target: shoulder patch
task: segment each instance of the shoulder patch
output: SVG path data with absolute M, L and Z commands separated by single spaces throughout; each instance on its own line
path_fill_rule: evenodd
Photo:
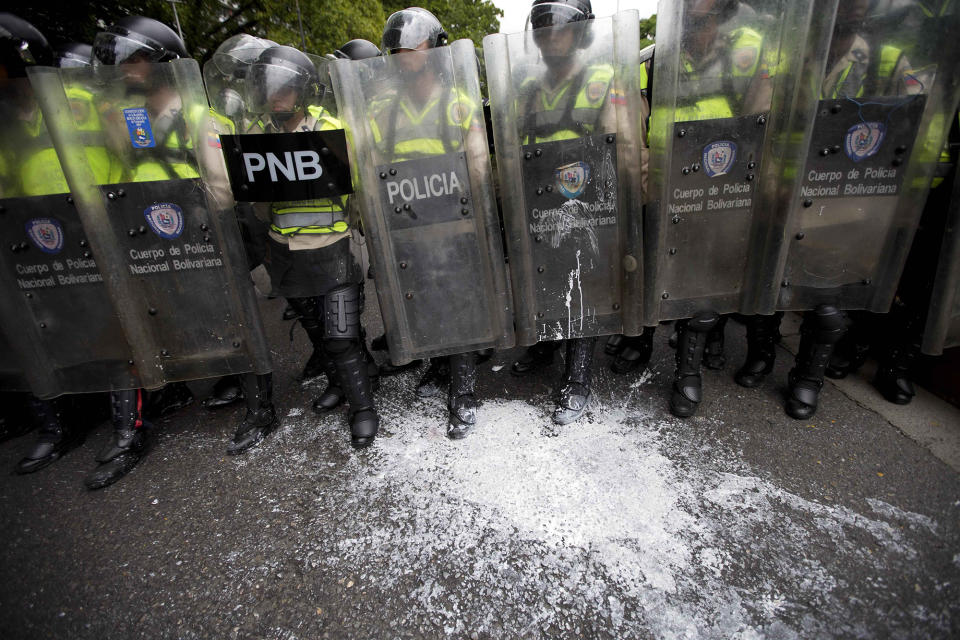
M 754 47 L 748 46 L 735 49 L 732 53 L 732 58 L 734 66 L 741 72 L 746 72 L 756 64 L 759 56 L 759 51 Z
M 586 97 L 591 102 L 596 102 L 602 99 L 606 93 L 608 85 L 608 82 L 597 81 L 588 83 L 586 90 Z

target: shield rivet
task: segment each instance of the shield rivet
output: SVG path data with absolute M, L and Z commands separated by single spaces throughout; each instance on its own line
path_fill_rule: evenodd
M 463 208 L 462 210 L 461 208 L 461 213 L 464 217 L 465 216 L 469 215 L 470 212 L 469 209 Z
M 405 294 L 405 298 L 408 300 L 412 300 L 414 296 L 412 292 L 409 292 Z
M 462 197 L 460 200 L 461 204 L 465 205 L 468 204 L 468 200 L 466 197 Z
M 897 157 L 892 160 L 891 164 L 894 166 L 898 166 L 902 165 L 903 161 L 901 157 Z
M 539 243 L 542 242 L 543 238 L 543 236 L 542 235 L 539 235 L 535 236 L 535 242 Z
M 26 242 L 21 242 L 19 245 L 19 249 L 20 251 L 24 251 L 28 250 L 29 247 Z
M 690 172 L 690 168 L 688 167 L 683 167 L 682 170 L 681 169 L 683 175 L 689 175 Z
M 88 259 L 91 257 L 91 253 L 88 251 L 84 251 L 82 255 L 83 255 L 83 257 Z
M 813 204 L 813 200 L 811 199 L 805 199 L 803 203 L 804 208 L 810 208 Z
M 836 154 L 840 152 L 841 148 L 839 145 L 833 145 L 831 148 L 831 153 Z
M 72 196 L 67 196 L 66 200 L 68 204 L 73 204 L 74 201 Z M 0 213 L 2 213 L 2 208 L 0 208 Z
M 747 166 L 749 168 L 747 169 L 753 170 L 756 166 L 756 162 L 754 161 L 750 161 Z
M 203 238 L 204 242 L 209 242 L 210 240 L 210 236 L 208 235 L 204 235 Z
M 524 155 L 525 160 L 529 160 L 533 157 L 531 153 L 530 152 L 526 152 Z
M 831 113 L 836 114 L 840 112 L 842 108 L 840 104 L 835 104 L 830 108 Z
M 397 175 L 397 171 L 395 168 L 391 168 L 388 173 L 392 176 L 396 176 Z
M 146 232 L 146 227 L 142 225 L 138 227 L 138 233 L 143 234 L 147 233 Z
M 686 131 L 685 129 L 680 129 L 677 133 L 677 135 L 680 139 L 681 138 L 685 137 L 687 132 Z
M 327 188 L 332 191 L 333 190 L 337 187 L 336 186 L 334 182 L 328 182 L 327 184 Z
M 862 281 L 864 285 L 870 285 L 872 282 L 873 281 L 869 278 L 866 278 Z
M 408 263 L 406 262 L 401 262 L 399 266 L 400 266 L 401 269 L 406 269 L 408 265 Z
M 384 172 L 380 172 L 379 176 L 381 179 L 385 179 L 387 178 L 387 174 Z
M 41 329 L 45 329 L 47 326 L 45 322 L 41 322 L 40 321 L 39 326 Z
M 534 153 L 535 157 L 539 157 L 538 158 L 542 156 L 542 150 L 538 149 L 536 149 Z
M 126 193 L 124 189 L 118 189 L 117 194 L 121 198 L 126 196 Z
M 547 185 L 544 189 L 548 192 L 552 192 L 553 190 L 553 186 L 551 185 Z
M 606 138 L 606 142 L 608 143 L 612 143 L 615 141 L 615 137 L 612 135 L 608 135 Z
M 895 148 L 895 153 L 899 155 L 905 153 L 907 149 L 906 145 L 899 145 L 899 146 Z
M 207 224 L 204 223 L 200 225 L 201 230 L 204 231 L 208 231 L 209 228 Z
M 127 363 L 129 366 L 133 366 L 135 364 L 133 360 L 128 360 Z
M 545 272 L 545 268 L 543 266 L 539 266 L 537 269 L 538 273 L 543 273 Z
M 746 181 L 750 181 L 754 180 L 754 176 L 755 177 L 753 173 L 750 173 L 745 176 Z
M 232 344 L 234 348 L 238 348 L 241 346 L 241 342 L 239 340 L 235 340 Z
M 330 154 L 330 152 L 329 148 L 325 147 L 322 147 L 320 151 L 321 155 L 322 155 L 326 156 Z
M 543 190 L 542 188 L 538 188 L 536 192 L 538 196 L 539 195 L 542 195 L 544 191 Z
M 676 248 L 672 248 L 669 250 L 669 254 L 672 255 L 676 255 L 678 250 Z
M 116 194 L 113 192 L 108 192 L 107 194 L 107 198 L 110 200 L 115 200 L 116 198 Z
M 783 280 L 781 284 L 781 286 L 785 288 L 790 286 L 790 284 L 788 280 Z
M 403 209 L 406 211 L 411 211 L 412 209 L 411 205 L 408 203 L 403 205 Z
M 169 355 L 169 351 L 164 349 L 160 351 L 160 355 L 164 357 L 168 357 Z
M 673 224 L 679 224 L 680 220 L 680 217 L 678 216 L 674 216 L 672 219 Z
M 700 166 L 698 163 L 696 163 L 692 165 L 692 171 L 697 172 L 699 171 L 701 167 Z
M 614 303 L 612 306 L 612 307 L 614 311 L 618 311 L 620 308 L 620 304 L 618 303 Z
M 757 124 L 761 126 L 765 125 L 767 121 L 767 119 L 765 115 L 760 115 L 757 119 Z
M 805 233 L 801 231 L 802 232 L 798 232 L 795 237 L 796 237 L 797 240 L 803 240 L 805 237 Z
M 544 317 L 544 313 L 542 312 L 537 312 L 537 318 L 541 319 Z
M 135 229 L 129 229 L 128 232 L 128 236 L 130 237 L 134 237 L 138 234 L 137 233 Z
M 148 314 L 152 316 L 153 316 L 157 315 L 157 311 L 158 312 L 156 308 L 150 307 L 148 310 Z
M 669 299 L 669 293 L 667 292 L 663 292 L 661 297 L 665 300 L 668 299 Z
M 25 294 L 26 298 L 31 299 L 33 298 L 33 294 L 30 292 L 28 292 Z
M 826 156 L 830 155 L 831 151 L 830 152 L 830 148 L 824 148 L 820 150 L 820 155 L 825 157 Z

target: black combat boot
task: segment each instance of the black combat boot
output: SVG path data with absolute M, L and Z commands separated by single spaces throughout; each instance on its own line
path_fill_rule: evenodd
M 147 427 L 142 418 L 143 390 L 126 390 L 111 393 L 111 420 L 113 427 L 113 433 L 109 442 L 99 453 L 96 458 L 98 465 L 85 479 L 85 486 L 91 490 L 99 489 L 114 483 L 132 470 L 147 452 Z
M 549 341 L 537 343 L 527 348 L 526 352 L 511 366 L 511 374 L 518 376 L 524 376 L 536 370 L 543 368 L 552 364 L 554 360 L 554 354 L 563 342 L 560 341 Z
M 253 374 L 245 374 L 242 378 L 246 408 L 245 416 L 236 431 L 231 442 L 227 448 L 227 455 L 236 455 L 244 452 L 261 442 L 274 428 L 277 421 L 275 409 L 272 400 L 272 374 L 259 375 Z
M 724 348 L 725 342 L 725 328 L 728 320 L 728 316 L 721 316 L 714 327 L 708 332 L 703 361 L 703 365 L 712 370 L 719 370 L 723 369 L 725 362 Z
M 617 334 L 609 336 L 604 346 L 604 354 L 611 356 L 617 356 L 627 347 L 629 338 L 621 334 Z
M 321 415 L 332 411 L 341 405 L 345 400 L 345 395 L 339 382 L 336 365 L 333 360 L 329 355 L 324 354 L 320 361 L 327 376 L 328 384 L 319 397 L 313 401 L 312 407 L 315 412 Z M 323 353 L 318 348 L 317 353 Z
M 819 305 L 815 310 L 806 312 L 801 327 L 801 340 L 794 367 L 789 374 L 787 395 L 785 410 L 788 415 L 799 420 L 807 419 L 813 416 L 817 408 L 819 393 L 823 385 L 825 370 L 834 347 L 846 331 L 843 315 L 836 307 L 828 305 Z
M 33 473 L 45 467 L 58 459 L 65 453 L 83 442 L 83 434 L 81 429 L 65 429 L 61 421 L 61 413 L 55 405 L 55 401 L 43 401 L 30 394 L 28 401 L 28 408 L 31 418 L 38 426 L 38 439 L 26 456 L 19 461 L 15 468 L 17 474 Z
M 356 353 L 344 358 L 338 358 L 336 362 L 337 374 L 349 403 L 349 422 L 351 430 L 351 444 L 357 448 L 363 448 L 372 444 L 378 432 L 379 420 L 374 405 L 370 378 L 367 373 L 366 363 L 359 348 Z
M 736 384 L 748 388 L 753 388 L 759 386 L 773 369 L 776 356 L 775 345 L 779 338 L 779 326 L 784 313 L 778 312 L 770 316 L 754 315 L 745 319 L 748 350 L 745 363 L 736 373 L 734 377 Z
M 865 362 L 869 354 L 871 346 L 871 337 L 868 330 L 869 323 L 871 319 L 869 313 L 857 313 L 853 321 L 848 317 L 848 328 L 843 336 L 835 346 L 825 372 L 826 376 L 833 379 L 843 379 L 859 370 Z
M 243 400 L 243 390 L 239 375 L 229 375 L 221 378 L 216 382 L 210 396 L 204 399 L 201 404 L 205 409 L 212 410 L 235 404 Z
M 449 362 L 447 357 L 439 357 L 430 359 L 430 363 L 428 368 L 418 383 L 416 392 L 419 397 L 424 398 L 432 397 L 438 394 L 443 388 L 449 384 L 450 376 Z
M 323 365 L 323 356 L 320 348 L 315 343 L 310 357 L 302 370 L 299 379 L 300 383 L 304 383 L 314 379 L 325 373 L 326 369 Z M 313 337 L 311 341 L 313 344 Z
M 402 365 L 396 365 L 388 358 L 385 362 L 379 365 L 379 375 L 384 376 L 389 376 L 396 375 L 403 372 L 417 368 L 422 364 L 423 360 L 417 359 Z M 388 352 L 388 346 L 385 333 L 371 341 L 371 350 L 376 351 Z
M 566 340 L 566 360 L 564 384 L 559 391 L 558 404 L 553 414 L 553 423 L 560 425 L 566 425 L 580 418 L 589 406 L 591 395 L 591 381 L 593 353 L 597 338 L 580 338 Z
M 895 345 L 888 348 L 881 358 L 873 383 L 875 387 L 887 401 L 900 405 L 906 405 L 910 403 L 916 394 L 916 389 L 910 378 L 912 367 L 917 355 L 915 346 L 909 345 Z
M 146 403 L 143 408 L 143 414 L 152 421 L 169 415 L 192 404 L 194 400 L 194 396 L 185 382 L 173 382 L 156 391 L 152 391 L 146 394 Z
M 706 346 L 708 333 L 719 322 L 719 315 L 713 312 L 700 312 L 690 319 L 677 322 L 677 343 L 675 376 L 669 405 L 672 414 L 678 417 L 689 417 L 695 413 L 702 397 L 701 363 Z
M 634 337 L 624 337 L 622 341 L 623 348 L 612 363 L 610 368 L 614 373 L 623 374 L 634 372 L 648 364 L 652 355 L 655 327 L 644 327 L 642 334 Z
M 472 353 L 458 354 L 449 356 L 450 382 L 448 397 L 449 419 L 447 430 L 447 436 L 451 439 L 463 439 L 476 424 L 476 411 L 479 406 L 475 396 L 476 376 L 476 353 Z

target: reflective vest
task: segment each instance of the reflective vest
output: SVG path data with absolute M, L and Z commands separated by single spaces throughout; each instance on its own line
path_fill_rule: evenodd
M 469 129 L 483 130 L 482 116 L 478 117 L 479 109 L 469 98 L 455 89 L 441 91 L 421 107 L 412 104 L 406 96 L 393 96 L 376 101 L 371 107 L 370 125 L 374 141 L 382 156 L 390 161 L 396 162 L 448 154 L 462 150 L 462 133 Z
M 42 115 L 38 109 L 35 121 L 26 124 L 29 148 L 19 164 L 20 171 L 19 182 L 23 195 L 34 196 L 63 193 L 70 191 L 61 167 L 58 155 L 43 123 Z M 100 184 L 120 181 L 122 176 L 122 165 L 104 144 L 100 119 L 94 106 L 92 93 L 78 86 L 69 86 L 65 91 L 74 119 L 75 126 L 94 177 Z
M 760 72 L 768 77 L 775 72 L 775 61 L 763 59 L 763 36 L 756 31 L 747 27 L 741 27 L 730 33 L 715 60 L 698 72 L 689 59 L 684 59 L 680 86 L 691 86 L 685 92 L 695 97 L 691 104 L 678 104 L 674 118 L 675 122 L 716 119 L 732 117 L 737 110 L 731 99 L 738 103 L 742 100 L 755 76 Z
M 617 100 L 620 95 L 613 86 L 614 70 L 611 65 L 602 64 L 583 68 L 556 88 L 548 89 L 537 78 L 529 78 L 521 84 L 519 109 L 522 119 L 521 130 L 527 133 L 522 144 L 572 139 L 596 133 L 603 108 L 608 102 Z
M 154 135 L 158 134 L 157 124 L 163 117 L 173 117 L 173 123 L 163 140 L 157 139 L 157 147 L 135 150 L 134 155 L 136 162 L 130 173 L 130 182 L 143 182 L 200 178 L 193 155 L 194 142 L 190 133 L 190 126 L 187 120 L 179 110 L 170 110 L 153 121 Z M 210 109 L 197 106 L 190 123 L 197 124 L 210 115 Z
M 347 195 L 339 197 L 277 202 L 271 203 L 271 231 L 284 236 L 311 234 L 345 233 L 350 229 L 346 212 Z M 311 107 L 309 111 L 313 124 L 306 120 L 300 124 L 296 131 L 324 131 L 344 128 L 342 123 L 322 107 Z M 259 119 L 248 132 L 257 131 L 276 132 L 276 127 Z

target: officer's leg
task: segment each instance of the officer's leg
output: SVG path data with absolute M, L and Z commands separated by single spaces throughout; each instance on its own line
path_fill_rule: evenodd
M 715 327 L 719 320 L 719 315 L 714 312 L 699 312 L 693 318 L 677 322 L 677 343 L 675 376 L 670 401 L 670 410 L 677 417 L 689 417 L 695 413 L 702 396 L 701 364 L 706 346 L 708 334 Z
M 708 369 L 715 370 L 721 370 L 725 364 L 724 348 L 725 336 L 725 328 L 729 317 L 725 315 L 720 317 L 714 327 L 708 332 L 703 363 Z
M 871 328 L 877 322 L 876 314 L 868 312 L 848 312 L 846 320 L 847 330 L 835 346 L 825 372 L 826 376 L 835 379 L 842 379 L 855 372 L 864 364 L 869 353 L 871 344 Z
M 625 374 L 633 372 L 648 364 L 652 354 L 653 346 L 653 339 L 655 332 L 655 327 L 644 327 L 642 335 L 631 337 L 624 337 L 622 342 L 623 348 L 611 364 L 610 368 L 614 373 Z
M 194 396 L 185 382 L 174 382 L 166 385 L 162 388 L 147 395 L 146 404 L 143 409 L 144 415 L 150 419 L 157 419 L 171 414 L 192 404 L 194 400 Z
M 527 348 L 526 352 L 516 361 L 512 364 L 511 373 L 517 376 L 523 376 L 553 363 L 555 353 L 561 345 L 563 341 L 547 341 L 537 343 Z
M 337 378 L 350 405 L 351 443 L 356 447 L 368 446 L 373 442 L 378 430 L 379 420 L 375 410 L 371 383 L 363 350 L 360 344 L 360 318 L 362 311 L 362 296 L 359 284 L 343 284 L 331 289 L 323 298 L 323 347 L 335 364 Z
M 591 381 L 593 353 L 597 338 L 589 338 L 571 339 L 566 341 L 566 357 L 565 380 L 559 394 L 558 405 L 553 415 L 553 422 L 560 425 L 568 424 L 578 419 L 587 409 L 591 395 L 590 385 Z
M 423 398 L 432 397 L 439 393 L 443 388 L 449 384 L 450 378 L 450 366 L 448 357 L 436 357 L 430 359 L 428 368 L 418 383 L 416 392 L 419 397 Z
M 212 410 L 235 404 L 243 399 L 243 389 L 239 375 L 229 375 L 221 378 L 215 383 L 210 396 L 204 399 L 201 404 L 205 409 Z
M 878 366 L 873 382 L 876 389 L 890 402 L 902 405 L 909 404 L 916 394 L 916 389 L 911 379 L 914 366 L 920 355 L 919 344 L 924 318 L 898 299 L 889 313 L 877 318 L 879 322 L 877 362 Z
M 19 461 L 15 469 L 16 473 L 21 474 L 31 473 L 41 469 L 58 459 L 61 455 L 82 442 L 82 435 L 75 430 L 65 429 L 61 419 L 61 413 L 56 405 L 56 401 L 49 401 L 41 400 L 29 393 L 28 404 L 28 410 L 31 418 L 38 427 L 38 439 L 24 458 Z
M 239 376 L 243 389 L 243 397 L 246 402 L 246 411 L 243 419 L 238 427 L 232 440 L 226 449 L 229 456 L 243 453 L 263 440 L 273 429 L 276 423 L 276 415 L 272 399 L 272 374 L 260 375 L 250 373 Z
M 475 392 L 478 354 L 472 352 L 463 354 L 449 355 L 450 383 L 448 396 L 449 418 L 447 436 L 452 439 L 462 439 L 476 425 L 476 410 L 478 406 L 475 396 Z
M 759 386 L 773 369 L 776 356 L 775 346 L 780 336 L 779 328 L 784 312 L 778 312 L 770 316 L 756 315 L 745 318 L 747 343 L 748 350 L 745 363 L 736 373 L 734 377 L 737 384 L 744 387 L 751 388 Z
M 335 367 L 328 354 L 324 350 L 324 333 L 322 315 L 322 297 L 313 297 L 291 298 L 287 299 L 289 305 L 296 310 L 299 321 L 310 341 L 313 349 L 308 367 L 317 367 L 318 373 L 327 373 L 327 386 L 318 399 L 314 403 L 315 409 L 330 411 L 343 401 L 343 395 L 337 380 Z
M 795 364 L 789 375 L 789 384 L 785 409 L 788 415 L 796 419 L 807 419 L 815 413 L 817 406 L 819 393 L 823 384 L 825 370 L 834 347 L 845 331 L 845 322 L 842 312 L 830 305 L 819 305 L 815 310 L 806 312 L 801 327 L 801 340 Z
M 112 484 L 131 471 L 146 453 L 147 447 L 147 433 L 143 417 L 144 391 L 139 389 L 116 391 L 110 393 L 111 411 L 111 420 L 113 427 L 113 433 L 110 440 L 97 456 L 98 466 L 85 478 L 85 484 L 88 489 L 98 489 Z
M 604 347 L 604 351 L 606 355 L 617 356 L 626 348 L 629 338 L 621 334 L 616 334 L 608 337 Z

